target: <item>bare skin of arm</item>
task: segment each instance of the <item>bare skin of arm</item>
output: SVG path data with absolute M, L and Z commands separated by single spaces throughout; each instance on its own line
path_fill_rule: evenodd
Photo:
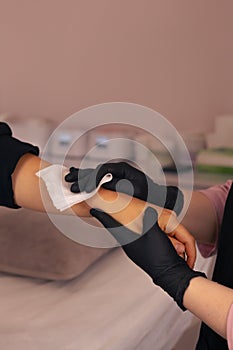
M 201 277 L 197 277 L 192 279 L 189 286 L 185 292 L 183 302 L 185 307 L 205 323 L 211 328 L 223 337 L 226 338 L 227 320 L 229 310 L 233 302 L 233 290 L 217 283 Z
M 31 154 L 25 154 L 19 161 L 12 176 L 13 186 L 15 201 L 19 206 L 38 211 L 47 211 L 66 215 L 72 211 L 62 213 L 54 207 L 43 182 L 35 175 L 37 171 L 50 165 L 52 165 Z M 136 232 L 141 233 L 143 212 L 148 204 L 145 202 L 135 198 L 132 198 L 124 194 L 111 191 L 101 188 L 97 194 L 86 202 L 82 202 L 71 207 L 74 214 L 82 217 L 86 217 L 90 216 L 90 208 L 95 207 L 103 210 L 109 213 L 118 221 L 125 225 L 127 225 Z M 185 250 L 188 258 L 187 261 L 190 267 L 193 267 L 196 258 L 195 241 L 191 234 L 181 225 L 177 225 L 175 213 L 171 211 L 152 205 L 158 212 L 159 218 L 158 222 L 162 229 L 166 231 L 166 226 L 171 216 L 173 218 L 175 229 L 169 233 L 170 238 L 179 255 L 183 256 Z M 44 204 L 46 202 L 46 209 Z
M 12 175 L 12 181 L 15 201 L 19 206 L 37 211 L 45 212 L 46 210 L 50 212 L 61 213 L 54 206 L 47 192 L 46 188 L 44 184 L 35 174 L 41 169 L 50 166 L 51 164 L 42 160 L 38 157 L 31 154 L 26 154 L 22 157 L 21 157 Z M 85 202 L 83 202 L 73 207 L 75 214 L 79 216 L 90 216 L 89 212 L 90 208 Z M 46 203 L 46 209 L 45 207 L 44 203 Z
M 181 223 L 181 224 L 185 226 L 189 232 L 193 235 L 198 242 L 203 243 L 214 243 L 216 239 L 216 236 L 218 228 L 217 219 L 214 207 L 210 200 L 202 193 L 195 190 L 192 194 L 191 201 L 187 211 Z M 186 197 L 186 193 L 184 191 L 184 201 Z

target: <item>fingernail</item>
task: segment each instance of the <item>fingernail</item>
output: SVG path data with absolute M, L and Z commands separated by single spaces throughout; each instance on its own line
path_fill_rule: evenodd
M 183 254 L 185 251 L 185 249 L 182 245 L 178 244 L 177 243 L 176 248 L 178 254 Z

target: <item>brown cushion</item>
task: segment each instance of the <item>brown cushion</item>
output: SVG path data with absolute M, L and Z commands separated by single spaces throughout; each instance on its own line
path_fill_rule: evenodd
M 0 208 L 0 271 L 5 272 L 40 278 L 56 280 L 64 280 L 73 278 L 79 275 L 95 261 L 103 255 L 107 253 L 110 249 L 88 247 L 77 243 L 71 240 L 61 233 L 51 222 L 46 214 L 23 209 L 15 210 L 4 208 Z

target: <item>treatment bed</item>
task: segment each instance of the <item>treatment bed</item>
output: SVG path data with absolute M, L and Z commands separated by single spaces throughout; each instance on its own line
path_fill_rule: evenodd
M 0 272 L 0 349 L 7 350 L 127 350 L 171 350 L 185 331 L 194 322 L 194 317 L 188 312 L 182 312 L 168 295 L 152 283 L 150 278 L 127 258 L 121 248 L 116 248 L 104 253 L 76 277 L 65 280 L 52 280 L 15 275 L 4 272 Z M 14 223 L 17 216 L 21 217 L 19 226 L 25 224 L 32 225 L 31 220 L 38 220 L 39 225 L 33 225 L 43 231 L 46 226 L 51 232 L 52 226 L 44 214 L 34 213 L 30 216 L 26 210 L 27 220 L 22 220 L 23 210 L 9 212 L 4 211 L 1 216 L 1 230 L 3 235 L 4 228 L 10 225 L 9 219 L 6 223 L 4 219 L 14 216 Z M 213 259 L 203 259 L 198 252 L 196 268 L 210 273 L 213 265 Z M 19 244 L 17 249 L 22 251 L 25 240 L 15 235 L 13 239 L 20 239 L 21 248 Z M 11 261 L 18 252 L 15 251 Z M 18 233 L 23 232 L 18 228 Z

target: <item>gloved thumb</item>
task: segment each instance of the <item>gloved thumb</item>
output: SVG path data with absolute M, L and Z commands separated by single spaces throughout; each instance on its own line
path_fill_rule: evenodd
M 151 207 L 148 207 L 145 211 L 143 219 L 143 233 L 145 233 L 147 232 L 156 225 L 157 225 L 158 215 L 157 211 Z

